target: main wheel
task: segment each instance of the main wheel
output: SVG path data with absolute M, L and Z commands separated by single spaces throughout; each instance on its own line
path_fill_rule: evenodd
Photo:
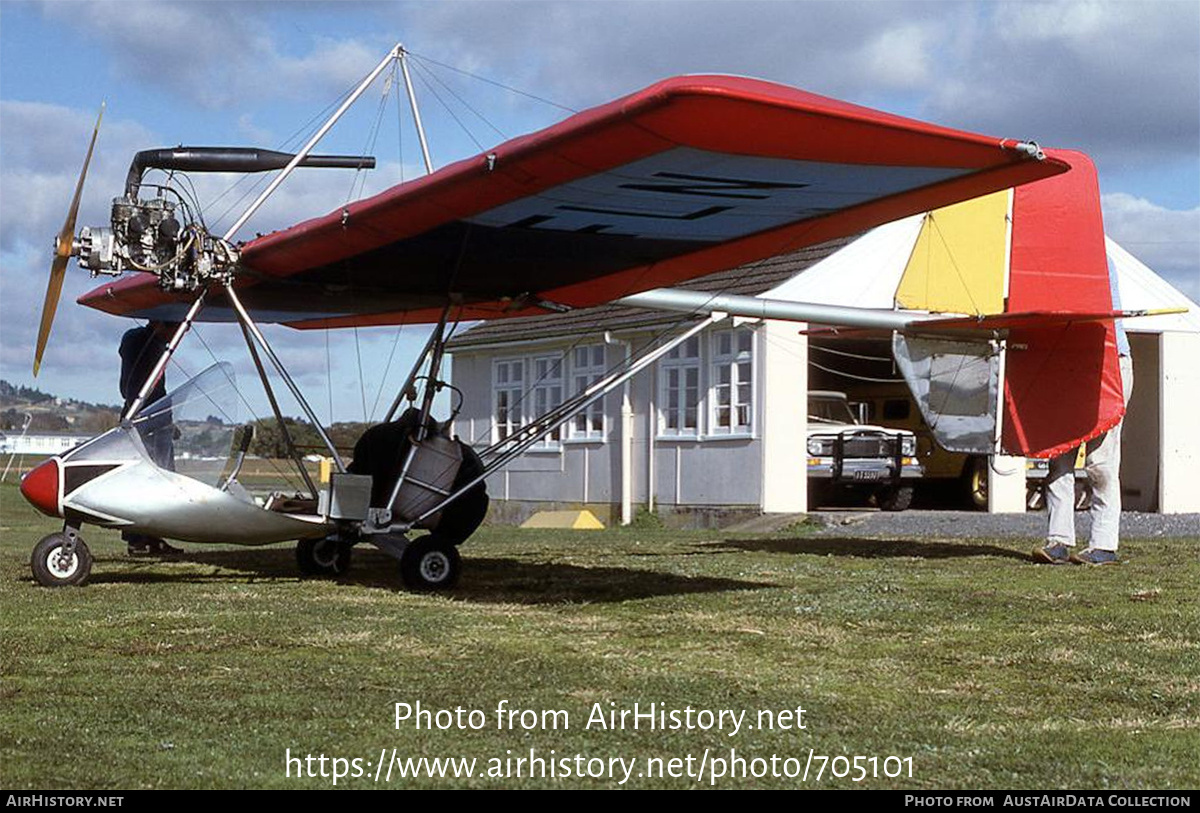
M 976 456 L 968 459 L 963 474 L 970 506 L 977 510 L 986 511 L 988 507 L 988 469 L 989 465 L 987 457 Z
M 449 542 L 438 538 L 433 534 L 421 538 L 410 544 L 405 550 L 401 558 L 400 567 L 402 579 L 409 588 L 421 590 L 449 590 L 456 584 L 461 570 L 461 559 L 456 547 Z
M 914 496 L 914 488 L 910 486 L 889 486 L 879 492 L 876 497 L 878 506 L 881 510 L 894 512 L 907 510 L 911 504 Z
M 58 532 L 44 537 L 34 548 L 31 559 L 31 567 L 34 577 L 39 584 L 48 587 L 57 587 L 84 584 L 90 574 L 93 560 L 89 550 L 81 537 L 76 537 L 73 553 L 67 554 L 68 538 L 64 533 Z
M 302 574 L 309 576 L 339 576 L 348 571 L 351 561 L 351 544 L 334 538 L 300 539 L 296 549 L 297 563 Z

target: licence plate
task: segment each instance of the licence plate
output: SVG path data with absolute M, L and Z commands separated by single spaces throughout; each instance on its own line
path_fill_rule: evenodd
M 881 472 L 868 470 L 861 470 L 853 472 L 853 479 L 858 480 L 864 480 L 868 481 L 881 479 Z

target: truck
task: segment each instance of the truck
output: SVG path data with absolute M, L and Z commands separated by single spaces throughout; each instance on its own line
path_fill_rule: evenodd
M 850 407 L 846 393 L 820 390 L 808 393 L 807 470 L 810 508 L 854 499 L 859 502 L 873 501 L 883 511 L 901 511 L 907 509 L 912 502 L 915 483 L 923 477 L 923 468 L 916 457 L 917 443 L 915 433 L 906 429 L 892 429 L 863 423 Z
M 989 458 L 985 455 L 972 455 L 944 450 L 936 441 L 903 383 L 862 383 L 850 389 L 847 396 L 852 410 L 857 409 L 863 421 L 877 422 L 892 431 L 903 430 L 916 434 L 916 455 L 923 468 L 924 480 L 920 488 L 935 492 L 935 497 L 948 498 L 975 510 L 986 511 L 988 506 L 988 474 Z M 1026 503 L 1029 510 L 1039 510 L 1044 507 L 1044 484 L 1048 471 L 1048 461 L 1029 458 L 1026 463 L 1027 487 Z M 1091 492 L 1081 452 L 1076 464 L 1076 508 L 1085 509 L 1090 504 Z

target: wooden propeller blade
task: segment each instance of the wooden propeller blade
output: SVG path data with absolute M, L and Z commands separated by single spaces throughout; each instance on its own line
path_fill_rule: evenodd
M 54 258 L 50 272 L 50 277 L 44 302 L 33 367 L 33 375 L 37 377 L 49 337 L 61 292 L 68 262 L 72 252 L 75 226 L 85 181 L 97 138 L 105 107 L 102 103 L 85 159 L 65 222 L 57 238 Z

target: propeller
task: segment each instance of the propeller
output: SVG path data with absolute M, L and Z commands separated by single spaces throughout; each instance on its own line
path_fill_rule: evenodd
M 49 282 L 43 307 L 33 366 L 33 376 L 38 375 L 61 293 L 67 265 L 72 254 L 75 226 L 85 180 L 93 152 L 105 107 L 102 103 L 89 146 L 66 219 L 56 241 L 54 258 L 51 266 Z

